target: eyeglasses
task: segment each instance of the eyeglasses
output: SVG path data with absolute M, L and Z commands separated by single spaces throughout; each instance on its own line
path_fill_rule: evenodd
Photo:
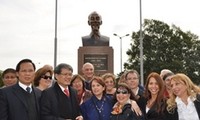
M 126 90 L 118 90 L 117 89 L 116 94 L 121 94 L 119 93 L 123 94 L 127 94 L 130 93 Z
M 58 75 L 67 76 L 72 76 L 74 74 L 70 73 L 61 73 Z
M 50 79 L 51 81 L 52 77 L 53 76 L 49 76 L 43 75 L 45 76 L 40 77 L 47 80 L 48 79 Z
M 127 80 L 138 80 L 138 78 L 127 78 Z
M 10 79 L 15 79 L 17 77 L 15 76 L 6 76 L 2 79 L 7 79 L 5 80 Z

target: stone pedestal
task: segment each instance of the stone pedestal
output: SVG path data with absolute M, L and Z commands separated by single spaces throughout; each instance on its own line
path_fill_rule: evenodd
M 84 63 L 89 62 L 93 64 L 95 68 L 94 67 L 96 76 L 97 75 L 101 75 L 108 72 L 113 73 L 113 57 L 114 59 L 113 52 L 113 48 L 108 46 L 86 46 L 82 47 L 79 47 L 78 52 L 78 73 L 81 74 L 82 74 L 82 67 Z

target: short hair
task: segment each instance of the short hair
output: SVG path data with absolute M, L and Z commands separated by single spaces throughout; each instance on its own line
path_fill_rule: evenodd
M 64 63 L 60 63 L 62 64 L 57 65 L 54 70 L 55 75 L 56 74 L 60 74 L 61 73 L 61 69 L 67 69 L 71 71 L 72 71 L 73 74 L 73 69 L 71 65 Z
M 167 69 L 162 69 L 160 73 L 161 74 L 164 72 L 173 72 L 171 70 Z
M 77 74 L 73 75 L 70 85 L 71 87 L 73 83 L 76 79 L 80 79 L 83 85 L 83 89 L 85 89 L 85 85 L 86 87 L 85 82 L 84 76 L 83 78 L 80 74 Z
M 139 81 L 140 74 L 139 76 L 139 73 L 135 70 L 130 70 L 126 72 L 125 75 L 125 80 L 127 80 L 127 77 L 129 73 L 135 73 L 137 76 Z
M 53 72 L 51 68 L 45 67 L 41 67 L 43 68 L 38 69 L 35 74 L 34 83 L 35 86 L 39 86 L 39 82 L 42 76 L 49 72 L 52 77 L 53 73 Z
M 102 78 L 103 77 L 94 76 L 90 83 L 91 92 L 93 93 L 92 88 L 92 83 L 95 81 L 101 85 L 101 86 L 105 87 L 105 84 Z M 103 93 L 104 94 L 107 92 L 104 90 Z
M 21 64 L 26 63 L 30 63 L 34 66 L 33 67 L 35 71 L 36 67 L 34 63 L 33 64 L 32 60 L 28 59 L 23 59 L 17 64 L 16 68 L 16 72 L 19 72 Z
M 113 79 L 114 83 L 116 83 L 115 76 L 114 74 L 110 73 L 106 73 L 102 75 L 102 78 L 105 82 L 105 78 L 106 79 L 110 77 Z
M 168 72 L 170 73 L 166 73 L 163 77 L 163 80 L 167 80 L 165 79 L 169 77 L 170 76 L 174 75 L 174 73 L 172 72 Z
M 125 83 L 119 83 L 117 86 L 117 87 L 116 91 L 120 88 L 125 88 L 128 92 L 130 95 L 130 99 L 133 100 L 137 100 L 136 96 L 135 95 L 128 85 Z M 115 98 L 113 99 L 116 99 L 116 92 L 115 93 L 115 97 L 114 95 Z
M 94 70 L 94 65 L 92 63 L 88 62 L 87 62 L 83 64 L 82 71 L 85 67 L 85 66 L 89 65 L 93 67 Z
M 160 73 L 161 78 L 164 80 L 163 77 L 165 74 L 169 73 L 173 73 L 171 70 L 167 69 L 162 69 Z
M 11 73 L 16 74 L 16 70 L 12 68 L 7 68 L 7 69 L 3 71 L 2 76 L 3 79 L 7 73 Z

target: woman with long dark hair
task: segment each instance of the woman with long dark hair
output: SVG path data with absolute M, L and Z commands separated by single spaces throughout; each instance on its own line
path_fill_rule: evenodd
M 142 110 L 144 114 L 146 120 L 161 120 L 165 119 L 166 101 L 163 95 L 164 89 L 164 83 L 159 74 L 155 72 L 153 72 L 148 75 L 145 86 L 144 97 L 139 98 L 138 103 Z

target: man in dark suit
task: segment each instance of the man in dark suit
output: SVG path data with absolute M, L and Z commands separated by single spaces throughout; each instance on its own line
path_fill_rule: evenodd
M 41 91 L 31 85 L 34 79 L 35 73 L 35 64 L 29 59 L 23 59 L 17 64 L 16 68 L 16 72 L 18 79 L 19 80 L 17 84 L 1 89 L 0 90 L 0 120 L 39 120 L 39 101 L 38 103 L 41 93 Z
M 80 115 L 80 111 L 76 90 L 69 86 L 72 78 L 72 74 L 73 70 L 71 66 L 67 64 L 63 63 L 55 67 L 54 71 L 54 75 L 56 80 L 55 84 L 51 87 L 43 91 L 42 93 L 40 105 L 41 109 L 41 120 L 65 120 L 69 119 L 70 120 L 83 120 L 82 116 Z
M 109 37 L 105 36 L 100 34 L 99 30 L 100 26 L 102 23 L 102 19 L 100 15 L 96 12 L 92 12 L 88 17 L 88 23 L 91 27 L 91 31 L 92 30 L 90 34 L 91 35 L 85 36 L 82 37 L 82 42 L 83 46 L 109 46 Z

